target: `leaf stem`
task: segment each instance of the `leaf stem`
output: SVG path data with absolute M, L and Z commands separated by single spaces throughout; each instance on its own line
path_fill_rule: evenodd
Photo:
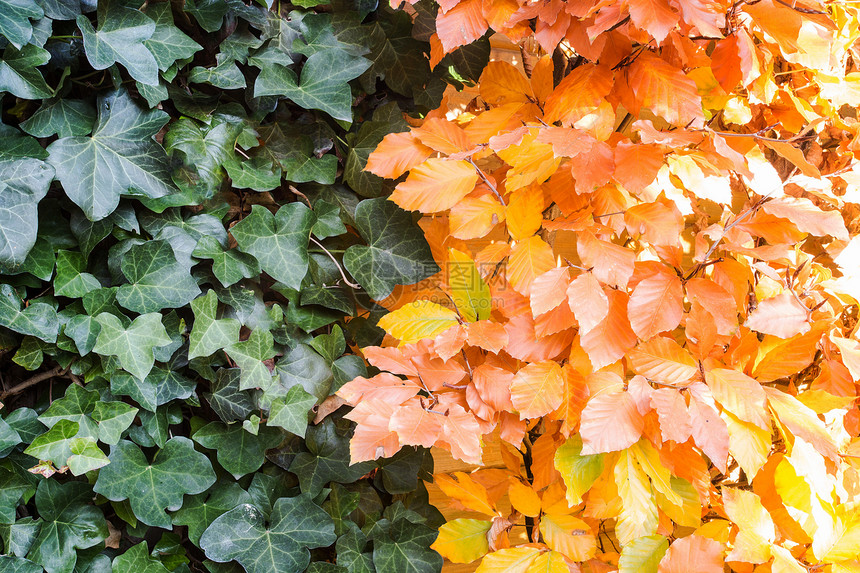
M 357 284 L 353 283 L 347 278 L 344 270 L 341 265 L 330 251 L 323 246 L 322 243 L 317 240 L 312 236 L 309 236 L 310 241 L 317 245 L 324 252 L 328 255 L 330 259 L 334 262 L 338 269 L 341 275 L 343 280 L 347 285 L 356 290 L 361 288 L 361 286 Z

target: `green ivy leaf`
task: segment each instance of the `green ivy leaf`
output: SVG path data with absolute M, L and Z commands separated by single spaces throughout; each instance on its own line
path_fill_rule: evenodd
M 17 518 L 15 510 L 21 497 L 25 495 L 31 495 L 34 487 L 29 481 L 17 473 L 0 468 L 0 523 L 5 524 L 13 524 Z
M 305 109 L 316 109 L 326 112 L 333 118 L 348 122 L 352 122 L 352 96 L 349 81 L 361 75 L 370 65 L 370 61 L 362 57 L 350 55 L 339 49 L 330 49 L 313 53 L 305 62 L 299 79 L 292 70 L 284 66 L 273 66 L 270 73 L 258 77 L 254 87 L 254 97 L 269 96 L 280 96 L 288 98 Z
M 0 325 L 22 334 L 34 336 L 46 342 L 56 342 L 59 329 L 59 321 L 55 309 L 47 304 L 38 302 L 32 303 L 21 311 L 21 301 L 12 286 L 8 284 L 1 284 L 0 289 Z
M 221 165 L 235 156 L 234 147 L 243 127 L 236 117 L 216 115 L 205 126 L 190 118 L 181 118 L 172 124 L 165 138 L 165 146 L 168 153 L 181 152 L 185 158 L 185 164 L 192 168 L 208 190 L 214 191 L 219 188 L 225 176 Z
M 190 58 L 198 51 L 202 49 L 200 45 L 185 34 L 175 26 L 172 13 L 172 5 L 168 3 L 155 3 L 147 6 L 146 15 L 155 21 L 156 26 L 151 36 L 144 41 L 144 45 L 151 52 L 155 59 L 159 70 L 166 71 L 178 60 L 184 60 Z
M 249 392 L 240 390 L 240 373 L 239 368 L 219 369 L 215 381 L 211 387 L 211 393 L 204 394 L 214 412 L 223 422 L 230 423 L 243 419 L 254 410 L 255 404 L 251 397 Z
M 428 547 L 436 539 L 438 532 L 430 527 L 413 523 L 405 519 L 400 519 L 393 522 L 389 527 L 386 535 L 374 538 L 373 562 L 377 571 L 395 571 L 407 573 L 434 573 L 441 570 L 443 560 L 441 555 Z
M 122 434 L 132 423 L 137 415 L 139 410 L 122 402 L 116 401 L 98 401 L 95 405 L 92 414 L 92 419 L 98 422 L 98 439 L 104 443 L 110 445 L 115 445 L 120 439 Z
M 171 518 L 164 512 L 165 508 L 173 510 L 180 508 L 184 494 L 198 494 L 209 488 L 215 481 L 215 474 L 207 457 L 194 450 L 191 440 L 177 435 L 167 441 L 163 448 L 157 451 L 150 462 L 139 448 L 130 441 L 123 440 L 111 448 L 110 464 L 101 470 L 93 489 L 112 501 L 129 500 L 133 511 L 138 520 L 148 525 L 170 529 Z
M 425 47 L 412 36 L 412 23 L 409 14 L 401 10 L 389 11 L 383 10 L 371 33 L 372 46 L 371 53 L 368 57 L 372 62 L 372 66 L 361 76 L 362 85 L 367 93 L 375 93 L 377 79 L 383 79 L 388 87 L 404 96 L 411 96 L 416 85 L 422 87 L 430 73 L 428 61 L 424 55 Z
M 102 326 L 94 347 L 96 353 L 109 356 L 117 356 L 122 367 L 128 372 L 140 380 L 144 380 L 152 369 L 154 363 L 153 348 L 170 344 L 171 341 L 161 321 L 161 315 L 157 313 L 144 314 L 139 316 L 126 328 L 115 315 L 104 312 L 94 318 Z
M 167 157 L 162 147 L 152 138 L 168 120 L 168 115 L 162 111 L 141 109 L 124 90 L 99 97 L 97 124 L 91 137 L 68 137 L 57 140 L 48 147 L 49 161 L 54 167 L 68 197 L 81 208 L 90 220 L 100 220 L 112 213 L 119 203 L 119 196 L 125 194 L 138 194 L 153 198 L 163 197 L 176 191 L 169 176 Z
M 336 545 L 338 563 L 346 568 L 349 573 L 375 573 L 372 553 L 367 550 L 367 545 L 368 539 L 366 534 L 353 524 L 350 530 L 339 538 Z
M 129 374 L 119 371 L 112 374 L 110 380 L 111 392 L 117 395 L 123 395 L 131 397 L 135 402 L 148 411 L 155 412 L 157 407 L 176 399 L 187 399 L 192 393 L 196 385 L 194 381 L 188 378 L 180 371 L 154 367 L 145 378 L 139 379 Z
M 192 301 L 191 307 L 195 317 L 189 340 L 189 349 L 188 358 L 190 359 L 200 356 L 209 356 L 215 352 L 231 345 L 239 340 L 240 323 L 234 319 L 216 319 L 218 301 L 214 290 L 209 290 L 207 294 Z
M 52 96 L 52 91 L 37 68 L 47 63 L 50 59 L 49 52 L 35 45 L 28 44 L 19 49 L 11 46 L 7 47 L 0 62 L 0 91 L 8 92 L 19 98 L 36 100 Z
M 384 198 L 363 200 L 356 209 L 355 218 L 356 228 L 368 244 L 351 246 L 344 255 L 344 265 L 374 300 L 380 300 L 388 296 L 397 284 L 413 284 L 434 274 L 440 270 L 433 260 L 429 247 L 420 229 L 412 222 L 411 215 Z
M 340 483 L 351 483 L 367 473 L 374 466 L 369 461 L 353 465 L 349 465 L 349 438 L 338 433 L 334 423 L 327 417 L 321 424 L 310 426 L 307 431 L 306 446 L 309 451 L 297 454 L 290 467 L 290 471 L 298 475 L 302 491 L 316 496 L 329 481 Z
M 99 400 L 99 396 L 97 392 L 89 390 L 75 384 L 71 384 L 67 388 L 63 398 L 54 401 L 44 413 L 38 419 L 49 428 L 53 427 L 59 420 L 70 420 L 79 423 L 79 437 L 86 437 L 94 439 L 98 436 L 98 427 L 90 416 Z
M 173 525 L 183 525 L 188 527 L 188 537 L 195 545 L 199 545 L 200 537 L 212 522 L 216 518 L 241 504 L 251 503 L 250 495 L 235 482 L 218 483 L 209 491 L 186 499 L 181 509 L 172 514 L 172 521 Z
M 277 499 L 266 527 L 263 513 L 252 505 L 241 505 L 215 519 L 200 538 L 200 545 L 209 559 L 218 562 L 238 561 L 248 573 L 291 573 L 304 570 L 310 561 L 309 549 L 331 545 L 336 540 L 333 524 L 327 513 L 314 503 L 306 493 L 296 497 Z
M 86 100 L 80 100 L 60 98 L 44 101 L 39 109 L 25 121 L 21 123 L 21 128 L 32 136 L 45 138 L 56 134 L 60 137 L 85 136 L 91 132 L 96 118 L 96 112 L 94 106 Z
M 73 251 L 59 250 L 57 254 L 56 267 L 57 271 L 54 281 L 54 295 L 75 298 L 81 298 L 89 292 L 103 287 L 96 277 L 89 273 L 83 272 L 86 267 L 86 259 L 82 253 Z
M 115 573 L 124 573 L 133 571 L 136 573 L 169 573 L 169 571 L 160 561 L 149 555 L 147 543 L 145 541 L 131 547 L 124 553 L 115 558 L 112 565 L 112 571 Z
M 173 249 L 167 241 L 153 240 L 130 248 L 123 258 L 121 265 L 121 270 L 130 283 L 120 286 L 116 295 L 118 303 L 129 310 L 140 313 L 151 313 L 167 308 L 179 308 L 187 304 L 200 294 L 200 290 L 193 278 L 182 265 L 177 262 Z
M 270 408 L 270 413 L 267 425 L 272 426 L 278 426 L 297 436 L 304 437 L 308 424 L 308 414 L 310 410 L 317 402 L 317 398 L 306 392 L 301 385 L 291 387 L 284 398 L 277 398 L 272 401 Z
M 274 428 L 262 427 L 256 436 L 248 432 L 239 424 L 227 425 L 220 422 L 211 422 L 198 430 L 192 437 L 195 442 L 206 448 L 216 450 L 217 458 L 220 465 L 237 479 L 260 468 L 265 460 L 265 451 L 278 445 L 283 437 L 282 433 Z
M 230 286 L 245 278 L 252 278 L 260 274 L 259 265 L 256 259 L 250 255 L 241 252 L 237 249 L 225 249 L 215 238 L 208 236 L 204 236 L 197 243 L 192 255 L 199 258 L 212 259 L 212 271 L 215 276 L 224 287 Z
M 29 42 L 32 36 L 33 28 L 30 19 L 38 20 L 43 17 L 44 13 L 37 2 L 33 0 L 0 0 L 0 35 L 4 36 L 10 43 L 18 48 Z
M 14 267 L 24 263 L 28 254 L 36 243 L 38 224 L 37 205 L 46 194 L 54 176 L 52 167 L 39 159 L 26 157 L 22 158 L 11 158 L 0 154 L 0 230 L 0 264 Z
M 44 569 L 39 565 L 29 560 L 22 558 L 9 555 L 0 555 L 0 569 L 5 573 L 43 573 Z
M 71 454 L 71 443 L 80 430 L 78 422 L 64 419 L 57 422 L 46 432 L 35 438 L 29 446 L 23 452 L 40 460 L 48 460 L 59 468 L 67 464 L 67 460 Z
M 48 573 L 72 573 L 77 559 L 76 549 L 86 549 L 102 543 L 108 537 L 108 529 L 102 510 L 88 503 L 92 495 L 91 487 L 81 482 L 69 482 L 61 484 L 55 480 L 47 479 L 40 482 L 35 497 L 36 506 L 43 521 L 36 539 L 27 554 L 27 558 L 43 566 Z
M 226 61 L 214 67 L 208 68 L 200 66 L 193 68 L 188 76 L 188 83 L 202 83 L 211 85 L 225 90 L 234 89 L 240 89 L 246 87 L 246 81 L 244 76 L 234 61 Z
M 94 29 L 88 17 L 81 15 L 77 17 L 76 21 L 82 34 L 86 56 L 91 66 L 97 70 L 107 69 L 115 63 L 123 64 L 133 78 L 141 83 L 154 86 L 158 84 L 158 66 L 157 61 L 144 42 L 150 39 L 156 31 L 156 22 L 138 10 L 127 7 L 120 2 L 115 1 L 99 3 L 99 30 Z
M 71 454 L 66 463 L 73 475 L 78 476 L 90 471 L 106 466 L 109 462 L 108 458 L 97 445 L 96 440 L 85 438 L 76 438 L 70 441 L 70 450 Z
M 330 393 L 332 373 L 326 361 L 309 346 L 304 344 L 298 344 L 278 360 L 276 368 L 281 384 L 286 390 L 299 385 L 309 394 L 315 397 L 318 402 L 324 400 Z
M 308 266 L 307 246 L 314 219 L 314 213 L 301 203 L 295 202 L 282 206 L 274 215 L 264 207 L 254 204 L 251 213 L 231 228 L 231 232 L 242 250 L 254 256 L 260 263 L 262 270 L 277 280 L 296 290 L 300 289 L 301 282 L 307 272 Z
M 230 358 L 234 360 L 239 367 L 241 372 L 240 384 L 239 389 L 244 390 L 256 388 L 266 389 L 272 385 L 272 374 L 267 366 L 263 361 L 271 358 L 275 355 L 272 333 L 258 328 L 252 331 L 248 339 L 244 341 L 234 343 L 225 349 Z

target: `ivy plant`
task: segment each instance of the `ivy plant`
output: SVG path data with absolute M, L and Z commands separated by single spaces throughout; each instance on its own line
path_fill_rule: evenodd
M 246 3 L 239 0 L 132 1 L 122 0 L 0 0 L 0 515 L 0 573 L 208 572 L 438 572 L 443 560 L 430 548 L 441 520 L 421 482 L 433 469 L 429 451 L 407 447 L 391 460 L 350 465 L 349 441 L 355 427 L 334 394 L 345 382 L 368 373 L 364 361 L 349 350 L 381 341 L 379 301 L 401 284 L 415 284 L 439 271 L 414 217 L 385 199 L 393 184 L 363 171 L 369 154 L 387 133 L 406 130 L 408 115 L 419 116 L 437 106 L 447 85 L 473 81 L 489 55 L 486 40 L 447 56 L 430 71 L 429 58 L 434 11 L 419 1 L 411 15 L 368 0 L 304 0 Z

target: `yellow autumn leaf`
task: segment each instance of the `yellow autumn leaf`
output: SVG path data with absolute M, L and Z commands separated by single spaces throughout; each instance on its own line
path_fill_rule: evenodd
M 604 470 L 604 454 L 582 455 L 582 438 L 578 433 L 570 437 L 565 443 L 556 450 L 555 457 L 555 466 L 562 476 L 566 487 L 566 495 L 568 504 L 573 507 L 583 502 L 582 497 L 592 486 Z
M 418 300 L 406 305 L 382 317 L 377 324 L 392 336 L 398 339 L 404 344 L 414 343 L 427 338 L 432 338 L 458 323 L 458 316 L 455 312 L 436 303 L 424 300 Z
M 445 558 L 454 563 L 469 563 L 485 555 L 489 550 L 487 534 L 492 525 L 491 521 L 461 518 L 447 522 L 439 528 L 439 535 L 431 547 Z
M 739 561 L 756 564 L 767 562 L 771 557 L 770 547 L 776 537 L 775 525 L 770 515 L 764 507 L 759 496 L 753 492 L 739 489 L 724 487 L 722 493 L 726 515 L 738 526 L 739 531 L 733 543 L 733 549 L 727 557 L 728 561 Z
M 531 517 L 537 517 L 541 509 L 541 500 L 533 488 L 516 479 L 511 479 L 508 494 L 512 507 L 524 515 Z
M 651 444 L 648 440 L 642 439 L 630 448 L 629 452 L 633 454 L 641 467 L 651 480 L 652 485 L 655 491 L 664 495 L 669 502 L 674 505 L 682 505 L 682 500 L 673 490 L 671 486 L 671 471 L 662 464 L 659 453 Z
M 588 524 L 580 519 L 566 514 L 547 514 L 540 519 L 540 530 L 545 543 L 552 549 L 563 554 L 573 561 L 584 561 L 593 557 L 596 551 L 596 538 Z
M 614 469 L 614 476 L 622 506 L 622 510 L 616 528 L 616 533 L 619 540 L 623 545 L 639 537 L 655 534 L 658 526 L 658 512 L 648 476 L 642 468 L 634 455 L 627 450 L 622 450 Z
M 448 248 L 448 254 L 447 279 L 452 298 L 462 317 L 469 322 L 473 322 L 489 318 L 491 309 L 491 297 L 489 288 L 478 272 L 474 261 L 469 255 L 453 248 Z
M 668 541 L 663 535 L 652 535 L 637 538 L 623 547 L 619 558 L 618 567 L 619 573 L 657 573 L 659 564 L 669 545 Z
M 555 551 L 551 551 L 540 554 L 532 563 L 526 573 L 570 573 L 571 570 L 567 562 L 562 554 Z
M 672 490 L 680 500 L 680 504 L 676 505 L 668 501 L 659 491 L 654 493 L 658 508 L 662 511 L 675 523 L 680 526 L 698 528 L 701 524 L 702 507 L 697 492 L 690 482 L 682 478 L 672 476 L 670 484 Z
M 531 565 L 542 551 L 534 547 L 517 547 L 503 549 L 486 555 L 474 573 L 527 573 Z

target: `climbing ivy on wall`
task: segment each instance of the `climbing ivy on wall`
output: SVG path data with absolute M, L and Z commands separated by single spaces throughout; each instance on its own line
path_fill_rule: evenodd
M 369 154 L 387 133 L 409 128 L 406 119 L 437 107 L 446 84 L 471 82 L 490 51 L 486 41 L 451 54 L 431 73 L 428 60 L 431 11 L 420 6 L 410 15 L 366 0 L 248 4 L 235 0 L 137 3 L 113 0 L 0 0 L 0 102 L 0 382 L 0 571 L 66 573 L 117 571 L 166 572 L 435 571 L 442 558 L 430 548 L 441 520 L 419 478 L 429 476 L 433 462 L 426 450 L 410 448 L 389 459 L 349 466 L 349 441 L 354 427 L 334 394 L 346 381 L 369 372 L 350 347 L 380 342 L 377 300 L 438 271 L 414 217 L 384 198 L 394 185 L 363 170 Z

